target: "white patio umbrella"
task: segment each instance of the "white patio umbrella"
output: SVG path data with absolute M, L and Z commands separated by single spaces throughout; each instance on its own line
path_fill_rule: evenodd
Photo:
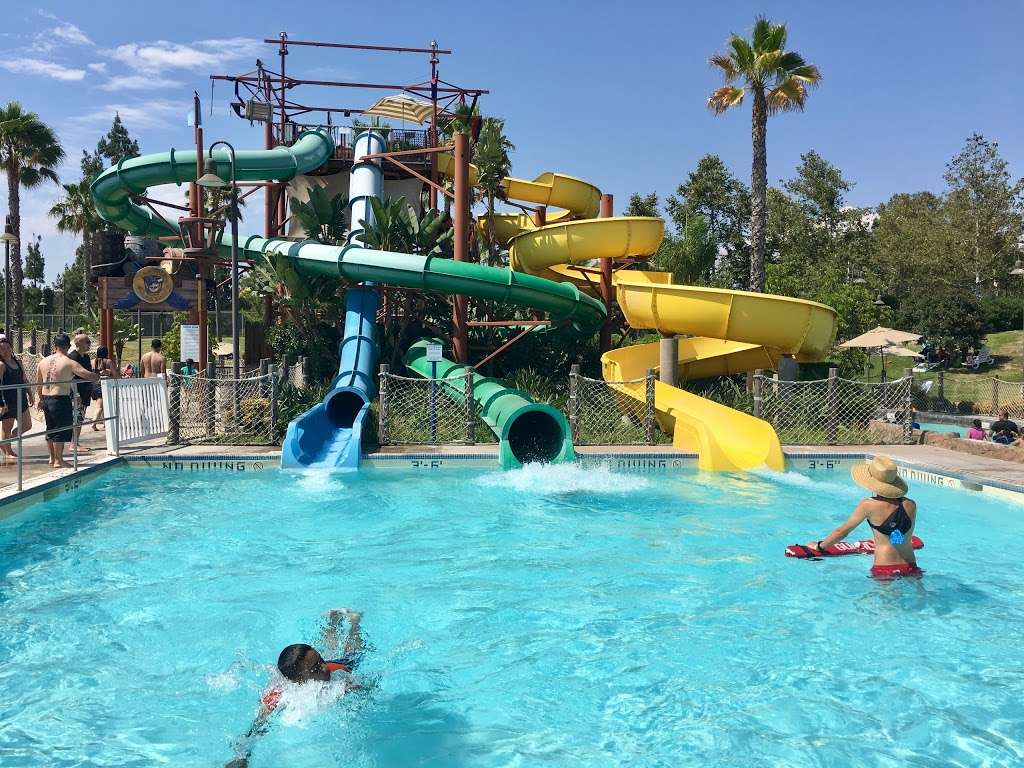
M 899 345 L 920 340 L 921 334 L 879 326 L 839 345 L 840 348 L 850 348 L 879 349 L 882 366 L 882 376 L 885 380 L 885 352 L 895 356 L 916 356 L 916 353 Z

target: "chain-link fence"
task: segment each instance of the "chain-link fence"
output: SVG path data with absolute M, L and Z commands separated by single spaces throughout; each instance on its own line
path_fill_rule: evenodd
M 995 415 L 1005 409 L 1018 419 L 1024 417 L 1024 383 L 1007 381 L 995 377 L 942 373 L 928 378 L 915 378 L 913 396 L 914 405 L 918 410 L 947 414 L 972 415 Z
M 236 445 L 266 445 L 275 443 L 274 427 L 277 395 L 277 380 L 273 374 L 257 375 L 239 379 L 186 376 L 171 373 L 167 375 L 170 416 L 169 444 L 198 443 Z
M 911 397 L 912 381 L 909 377 L 887 382 L 871 383 L 848 380 L 833 376 L 823 380 L 791 382 L 758 374 L 753 379 L 754 393 L 752 413 L 773 425 L 783 445 L 847 445 L 908 443 L 912 441 L 911 424 Z
M 405 377 L 381 370 L 379 387 L 378 416 L 379 420 L 378 437 L 381 445 L 413 444 L 459 444 L 492 443 L 497 441 L 495 435 L 479 417 L 472 391 L 472 371 L 468 369 L 464 376 L 445 379 L 429 379 Z
M 577 366 L 573 366 L 570 376 L 569 417 L 575 445 L 626 445 L 655 443 L 659 433 L 656 427 L 654 403 L 655 376 L 651 372 L 644 378 L 627 381 L 607 381 L 589 378 L 579 374 Z M 637 393 L 643 400 L 628 393 L 627 389 Z

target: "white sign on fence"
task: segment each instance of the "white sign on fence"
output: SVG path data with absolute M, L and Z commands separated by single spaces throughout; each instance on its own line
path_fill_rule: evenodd
M 120 446 L 136 443 L 166 435 L 169 430 L 170 420 L 166 381 L 164 377 L 141 379 L 103 379 L 101 383 L 104 407 L 108 415 L 116 418 L 107 424 L 106 432 L 107 450 L 110 455 L 118 455 Z
M 200 348 L 199 341 L 199 324 L 182 324 L 180 327 L 180 350 L 179 361 L 195 360 L 199 360 L 200 356 L 199 352 Z
M 429 362 L 441 362 L 443 359 L 443 346 L 440 344 L 428 344 L 426 347 L 426 360 Z

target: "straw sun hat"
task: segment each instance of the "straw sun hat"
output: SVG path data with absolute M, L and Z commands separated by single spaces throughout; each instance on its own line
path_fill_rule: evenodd
M 894 461 L 888 456 L 880 455 L 873 458 L 870 463 L 858 464 L 851 467 L 851 474 L 854 481 L 876 495 L 885 498 L 901 498 L 906 495 L 908 488 L 906 481 L 898 475 L 898 468 Z

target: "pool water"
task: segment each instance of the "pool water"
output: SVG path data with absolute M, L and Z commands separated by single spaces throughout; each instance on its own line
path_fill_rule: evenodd
M 1024 533 L 1024 508 L 979 494 L 924 486 L 911 489 L 919 505 L 925 579 L 880 583 L 867 578 L 869 558 L 854 556 L 811 562 L 783 558 L 784 545 L 821 538 L 846 516 L 860 496 L 845 472 L 814 475 L 619 474 L 606 468 L 530 467 L 514 472 L 378 470 L 339 476 L 277 472 L 189 474 L 116 469 L 71 492 L 0 522 L 0 766 L 221 766 L 231 757 L 233 740 L 248 728 L 281 647 L 316 640 L 320 613 L 333 606 L 359 608 L 370 649 L 356 677 L 370 689 L 342 697 L 345 682 L 292 689 L 282 715 L 254 747 L 251 766 L 804 766 L 1001 766 L 1024 763 L 1024 585 L 1016 543 Z
M 920 422 L 920 429 L 933 432 L 952 433 L 957 433 L 965 437 L 967 433 L 967 427 L 954 424 L 938 423 Z

